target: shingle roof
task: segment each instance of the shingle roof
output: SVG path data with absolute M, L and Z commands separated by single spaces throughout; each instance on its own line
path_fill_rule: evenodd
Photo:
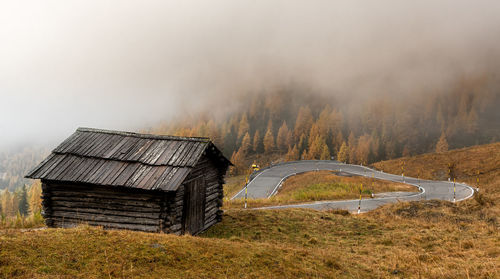
M 117 186 L 121 186 L 151 190 L 175 191 L 199 160 L 204 152 L 210 152 L 216 164 L 224 168 L 231 164 L 211 142 L 208 138 L 182 137 L 164 136 L 83 128 L 79 128 L 73 134 L 57 147 L 52 152 L 43 162 L 26 175 L 27 178 Z

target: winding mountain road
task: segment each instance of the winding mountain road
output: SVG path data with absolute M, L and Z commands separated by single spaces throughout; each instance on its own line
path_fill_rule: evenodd
M 400 201 L 411 201 L 436 199 L 450 201 L 454 201 L 454 187 L 453 182 L 425 180 L 397 175 L 390 174 L 368 168 L 363 166 L 346 164 L 335 161 L 295 161 L 277 165 L 261 170 L 251 181 L 248 185 L 248 198 L 267 198 L 273 196 L 278 190 L 284 181 L 289 177 L 299 173 L 321 170 L 333 170 L 340 171 L 354 175 L 373 177 L 379 179 L 409 184 L 419 188 L 420 192 L 405 192 L 385 193 L 383 197 L 379 197 L 367 199 L 363 199 L 361 203 L 361 212 L 369 211 L 388 203 L 394 203 Z M 325 201 L 301 204 L 274 206 L 259 208 L 260 209 L 299 208 L 309 208 L 321 210 L 338 209 L 344 209 L 353 212 L 357 212 L 359 200 L 344 200 L 340 201 Z M 467 199 L 473 196 L 474 192 L 473 188 L 464 184 L 456 183 L 455 201 L 459 201 Z M 244 188 L 231 199 L 245 198 Z

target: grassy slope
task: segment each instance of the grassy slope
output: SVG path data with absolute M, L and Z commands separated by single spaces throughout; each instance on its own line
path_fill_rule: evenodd
M 224 185 L 224 197 L 228 199 L 232 198 L 235 195 L 244 187 L 245 183 L 245 175 L 239 175 L 237 176 L 233 176 L 226 178 L 226 182 Z
M 210 229 L 200 237 L 178 236 L 121 231 L 104 231 L 98 228 L 57 229 L 23 232 L 19 230 L 0 230 L 0 278 L 55 278 L 64 276 L 86 278 L 132 277 L 163 278 L 396 278 L 499 278 L 500 239 L 497 204 L 493 198 L 498 191 L 499 162 L 494 160 L 478 166 L 486 172 L 482 175 L 482 194 L 473 199 L 456 204 L 439 201 L 429 201 L 393 204 L 362 215 L 350 215 L 343 212 L 322 212 L 300 209 L 270 211 L 232 210 L 226 211 L 223 221 Z M 492 146 L 480 146 L 466 150 L 459 150 L 439 155 L 422 155 L 406 165 L 425 165 L 430 168 L 438 169 L 445 155 L 453 157 L 456 151 L 471 161 L 483 149 L 490 149 Z M 458 166 L 462 173 L 474 172 L 475 164 Z M 387 172 L 390 165 L 398 165 L 397 161 L 383 162 Z
M 446 180 L 448 171 L 448 164 L 454 165 L 454 171 L 457 181 L 465 182 L 472 186 L 480 188 L 480 194 L 475 196 L 476 200 L 480 203 L 482 207 L 500 217 L 500 208 L 499 204 L 500 194 L 500 142 L 490 144 L 477 146 L 454 150 L 439 154 L 433 153 L 387 161 L 384 161 L 373 164 L 374 167 L 391 173 L 400 174 L 402 162 L 405 162 L 405 171 L 406 175 L 416 177 L 420 172 L 420 177 L 427 179 Z M 479 179 L 479 184 L 476 183 L 478 177 Z
M 375 168 L 388 172 L 397 174 L 401 174 L 401 165 L 405 162 L 405 175 L 415 177 L 420 174 L 420 178 L 439 180 L 446 180 L 448 176 L 448 164 L 454 165 L 457 181 L 462 181 L 474 186 L 478 186 L 476 182 L 478 170 L 480 180 L 479 187 L 489 195 L 498 197 L 500 193 L 500 142 L 496 143 L 470 147 L 461 149 L 453 150 L 441 154 L 435 153 L 425 154 L 412 157 L 407 157 L 394 160 L 384 161 L 373 164 Z
M 0 277 L 42 278 L 66 275 L 83 278 L 125 277 L 178 278 L 324 278 L 417 277 L 427 278 L 488 277 L 493 278 L 498 275 L 499 235 L 491 220 L 482 220 L 474 214 L 452 204 L 433 201 L 426 204 L 419 203 L 394 205 L 367 215 L 356 216 L 308 210 L 254 211 L 235 210 L 227 212 L 223 221 L 206 232 L 202 237 L 179 236 L 121 231 L 105 231 L 99 228 L 55 229 L 25 232 L 14 230 L 0 232 Z
M 359 198 L 360 185 L 363 184 L 363 198 L 370 198 L 371 193 L 376 193 L 398 191 L 408 191 L 406 192 L 419 191 L 416 187 L 405 184 L 356 176 L 350 177 L 337 176 L 330 171 L 314 171 L 294 176 L 286 180 L 282 187 L 276 195 L 268 199 L 249 199 L 248 204 L 249 208 L 256 207 L 285 204 L 301 203 L 325 200 L 336 200 L 355 199 Z M 235 208 L 242 208 L 243 200 L 236 200 L 230 201 L 226 200 L 224 204 L 224 209 Z M 233 178 L 230 178 L 226 187 L 234 188 Z

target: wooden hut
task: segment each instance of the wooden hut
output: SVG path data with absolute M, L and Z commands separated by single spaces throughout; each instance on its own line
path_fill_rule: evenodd
M 224 176 L 230 163 L 208 138 L 180 137 L 152 135 L 84 128 L 80 128 L 54 150 L 49 156 L 25 177 L 42 180 L 43 214 L 48 227 L 71 227 L 83 223 L 110 228 L 181 234 L 183 233 L 198 234 L 221 220 Z

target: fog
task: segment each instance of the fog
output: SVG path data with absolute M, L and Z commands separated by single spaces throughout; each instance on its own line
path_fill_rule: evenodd
M 362 102 L 368 98 L 389 95 L 405 97 L 414 94 L 437 94 L 460 76 L 496 72 L 500 63 L 500 1 L 290 1 L 32 1 L 8 0 L 0 2 L 0 148 L 18 143 L 53 143 L 62 140 L 79 126 L 133 130 L 181 115 L 208 109 L 227 112 L 241 95 L 274 88 L 293 82 L 300 83 L 348 102 Z

